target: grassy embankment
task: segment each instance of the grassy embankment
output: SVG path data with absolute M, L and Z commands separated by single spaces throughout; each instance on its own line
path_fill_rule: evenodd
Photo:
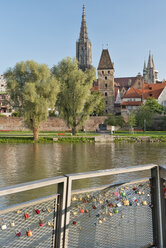
M 166 131 L 145 131 L 147 132 L 139 131 L 134 131 L 134 133 L 131 133 L 127 131 L 116 131 L 114 135 L 115 137 L 115 141 L 121 141 L 126 140 L 132 142 L 137 142 L 142 141 L 145 137 L 150 142 L 166 142 Z
M 71 136 L 71 132 L 63 132 L 45 131 L 41 131 L 39 134 L 39 139 L 38 143 L 52 143 L 54 142 L 53 139 L 54 137 L 58 137 L 58 141 L 55 142 L 93 142 L 94 142 L 91 136 L 93 136 L 97 135 L 96 133 L 92 132 L 86 132 L 88 133 L 81 132 L 77 133 L 77 137 L 73 137 Z M 11 143 L 34 143 L 33 138 L 33 133 L 30 131 L 0 131 L 0 143 L 6 144 Z

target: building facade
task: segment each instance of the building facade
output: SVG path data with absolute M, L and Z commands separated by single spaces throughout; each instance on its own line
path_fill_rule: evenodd
M 79 40 L 76 43 L 76 57 L 78 61 L 79 68 L 83 70 L 84 72 L 86 69 L 90 69 L 92 66 L 92 46 L 90 41 L 88 37 L 87 27 L 86 22 L 85 10 L 85 6 L 83 5 L 82 19 L 81 24 Z
M 97 70 L 98 76 L 98 90 L 102 95 L 104 99 L 105 103 L 105 113 L 114 113 L 114 91 L 114 66 L 111 60 L 108 49 L 103 49 L 102 52 Z

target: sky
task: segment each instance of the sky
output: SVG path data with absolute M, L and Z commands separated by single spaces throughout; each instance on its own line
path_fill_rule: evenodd
M 159 80 L 166 78 L 166 0 L 70 0 L 0 0 L 0 74 L 3 74 L 9 67 L 13 67 L 18 62 L 28 60 L 34 60 L 39 63 L 44 63 L 51 67 L 59 63 L 63 58 L 76 56 L 76 42 L 79 37 L 83 3 L 85 6 L 86 18 L 89 38 L 92 44 L 92 65 L 97 68 L 103 47 L 108 48 L 111 58 L 114 63 L 115 73 L 115 77 L 124 77 L 135 76 L 140 72 L 142 75 L 144 60 L 147 62 L 150 49 L 154 59 L 155 67 L 159 72 Z

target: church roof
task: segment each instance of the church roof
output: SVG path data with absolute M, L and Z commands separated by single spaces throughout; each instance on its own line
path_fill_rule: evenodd
M 102 52 L 99 63 L 98 68 L 98 70 L 111 69 L 115 69 L 113 68 L 113 64 L 112 62 L 109 54 L 108 49 L 103 49 Z
M 119 78 L 114 78 L 114 80 L 118 85 L 119 83 L 120 88 L 124 87 L 127 88 L 132 86 L 135 82 L 137 78 L 138 77 L 123 77 Z

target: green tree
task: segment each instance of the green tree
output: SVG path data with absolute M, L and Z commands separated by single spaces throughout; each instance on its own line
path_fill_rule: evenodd
M 134 113 L 132 111 L 129 116 L 128 123 L 128 124 L 130 127 L 131 132 L 133 132 L 133 127 L 137 126 L 136 125 L 136 117 Z
M 153 97 L 149 97 L 146 101 L 144 105 L 145 106 L 147 107 L 152 111 L 156 113 L 157 113 L 161 114 L 163 109 L 162 105 L 159 104 Z
M 47 65 L 43 64 L 39 64 L 33 61 L 28 61 L 22 62 L 16 64 L 14 68 L 10 68 L 5 74 L 5 77 L 8 83 L 7 85 L 7 89 L 10 96 L 10 102 L 14 109 L 20 113 L 24 118 L 25 122 L 29 128 L 33 131 L 33 136 L 35 141 L 38 141 L 39 127 L 41 122 L 46 120 L 48 115 L 48 108 L 54 108 L 57 96 L 58 91 L 59 89 L 58 82 L 52 74 Z
M 72 59 L 68 57 L 67 59 L 63 59 L 58 65 L 53 67 L 52 71 L 55 76 L 60 83 L 61 90 L 58 96 L 57 106 L 61 117 L 67 122 L 68 127 L 72 128 L 72 134 L 76 134 L 77 127 L 82 126 L 89 117 L 93 112 L 95 107 L 97 107 L 100 103 L 101 99 L 94 94 L 91 94 L 92 83 L 95 78 L 95 69 L 87 70 L 84 72 L 78 68 L 78 64 L 76 59 Z
M 105 110 L 105 103 L 104 99 L 99 91 L 92 91 L 91 94 L 94 95 L 95 98 L 98 98 L 99 102 L 99 103 L 98 105 L 94 107 L 93 114 L 94 115 L 102 116 L 104 114 Z
M 143 129 L 146 125 L 146 128 L 150 128 L 152 125 L 154 120 L 155 112 L 150 108 L 148 107 L 150 106 L 143 105 L 140 107 L 139 108 L 136 113 L 136 120 L 137 126 L 141 127 Z
M 107 119 L 106 119 L 104 123 L 108 125 L 114 126 L 118 126 L 123 127 L 125 122 L 124 123 L 124 119 L 121 115 L 117 116 L 113 115 L 114 114 L 109 114 Z

